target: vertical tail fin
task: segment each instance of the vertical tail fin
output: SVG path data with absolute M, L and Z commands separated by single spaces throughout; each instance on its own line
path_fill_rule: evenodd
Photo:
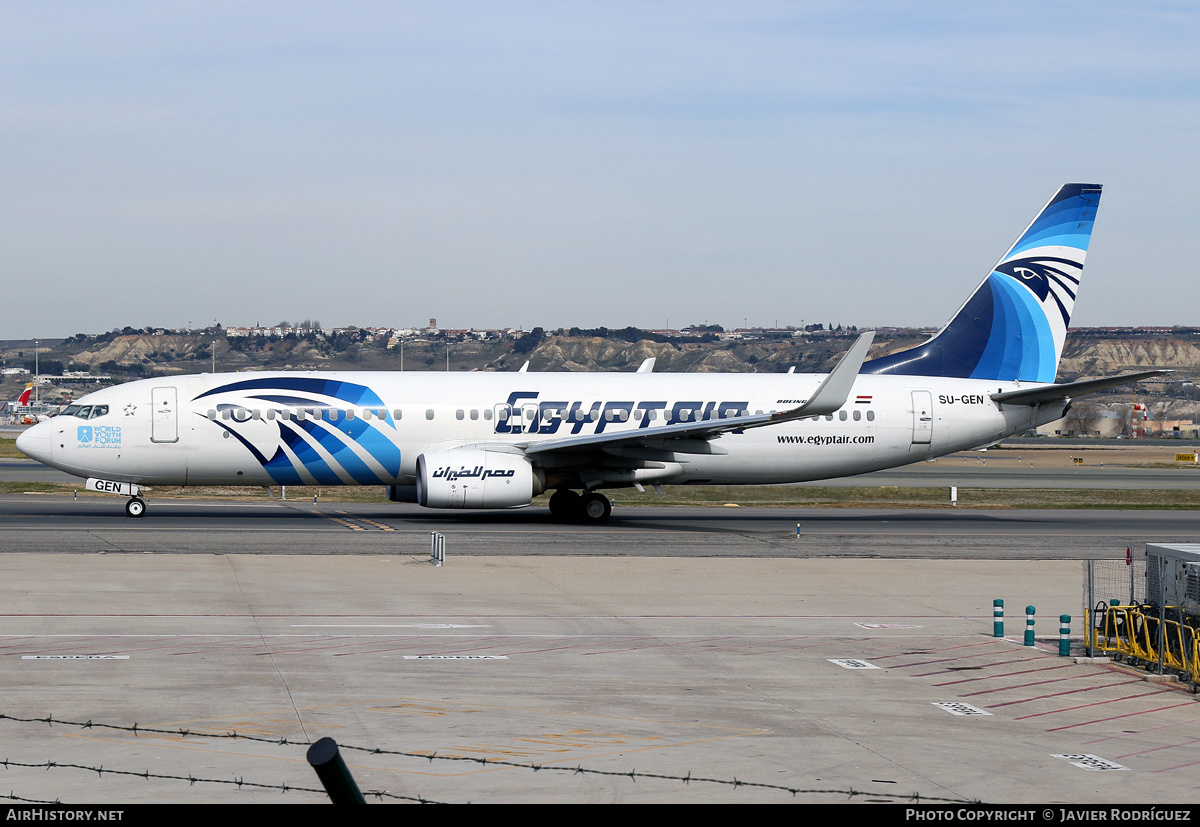
M 19 397 L 17 401 L 17 406 L 28 406 L 33 387 L 33 383 L 29 383 Z
M 1101 193 L 1100 184 L 1065 184 L 1039 213 L 957 313 L 935 336 L 917 347 L 865 363 L 862 373 L 957 377 L 996 380 L 1054 382 L 1082 272 Z

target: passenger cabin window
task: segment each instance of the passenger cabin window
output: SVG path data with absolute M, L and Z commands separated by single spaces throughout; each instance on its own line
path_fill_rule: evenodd
M 426 409 L 425 415 L 427 420 L 434 420 L 434 409 Z
M 457 409 L 455 415 L 457 420 L 461 421 L 465 419 L 465 413 L 463 409 Z
M 393 419 L 396 421 L 400 421 L 402 418 L 402 409 L 394 409 L 393 412 Z
M 847 411 L 841 410 L 838 415 L 840 421 L 846 421 L 848 417 Z
M 866 414 L 867 421 L 874 421 L 875 417 L 875 412 L 872 410 L 868 410 Z
M 479 413 L 478 409 L 472 409 L 470 412 L 470 420 L 479 420 Z
M 490 421 L 492 418 L 492 411 L 489 409 L 484 409 L 483 414 L 485 420 Z

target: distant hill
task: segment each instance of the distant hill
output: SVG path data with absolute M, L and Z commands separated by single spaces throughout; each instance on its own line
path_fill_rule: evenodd
M 634 371 L 646 358 L 656 358 L 656 371 L 703 372 L 785 372 L 793 365 L 798 372 L 824 372 L 831 368 L 856 335 L 856 331 L 824 331 L 795 336 L 787 332 L 742 333 L 742 338 L 718 338 L 718 334 L 675 338 L 664 334 L 627 328 L 623 330 L 552 331 L 479 338 L 471 332 L 409 336 L 402 341 L 388 332 L 352 329 L 329 335 L 314 331 L 277 337 L 229 337 L 219 330 L 190 333 L 125 332 L 42 341 L 38 359 L 47 374 L 67 370 L 107 374 L 113 383 L 149 376 L 212 371 L 214 351 L 217 371 L 240 371 L 261 369 L 446 370 L 459 371 L 483 370 L 516 371 L 528 359 L 532 371 Z M 1060 382 L 1154 367 L 1170 368 L 1178 372 L 1153 386 L 1152 393 L 1161 396 L 1161 407 L 1176 414 L 1194 407 L 1194 389 L 1185 384 L 1200 378 L 1200 330 L 1155 331 L 1082 329 L 1069 335 L 1059 373 Z M 873 357 L 911 346 L 927 338 L 930 331 L 898 329 L 879 331 L 872 352 Z M 32 341 L 0 341 L 0 354 L 8 367 L 33 367 Z M 88 389 L 78 383 L 57 382 L 43 390 L 43 398 L 73 398 Z M 14 399 L 31 377 L 9 375 L 0 383 L 0 399 Z M 1118 398 L 1132 398 L 1127 391 L 1117 391 Z

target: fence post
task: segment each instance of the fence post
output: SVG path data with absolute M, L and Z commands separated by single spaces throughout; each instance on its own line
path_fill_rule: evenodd
M 340 755 L 336 742 L 331 737 L 324 737 L 311 745 L 306 754 L 307 759 L 324 787 L 333 804 L 366 804 L 366 801 Z
M 1086 591 L 1083 609 L 1085 646 L 1085 654 L 1089 657 L 1094 657 L 1094 638 L 1097 633 L 1096 619 L 1092 608 L 1096 605 L 1095 594 L 1095 561 L 1088 559 L 1086 563 Z
M 1158 606 L 1159 612 L 1159 620 L 1157 634 L 1158 656 L 1158 675 L 1163 675 L 1164 661 L 1164 653 L 1167 643 L 1165 625 L 1165 613 L 1166 591 L 1165 575 L 1166 571 L 1166 557 L 1159 556 L 1158 560 L 1159 568 L 1158 578 L 1159 586 Z

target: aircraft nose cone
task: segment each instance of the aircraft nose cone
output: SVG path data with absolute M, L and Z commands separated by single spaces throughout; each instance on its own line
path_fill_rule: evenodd
M 49 422 L 42 422 L 31 427 L 18 436 L 15 443 L 18 450 L 27 456 L 48 465 L 51 461 L 52 437 Z

